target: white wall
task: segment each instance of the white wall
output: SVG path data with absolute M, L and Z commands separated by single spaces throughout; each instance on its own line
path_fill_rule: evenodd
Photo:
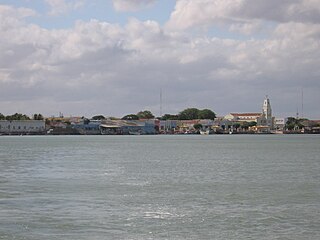
M 33 134 L 37 133 L 41 133 L 45 131 L 45 121 L 41 120 L 16 120 L 10 121 L 4 120 L 0 120 L 0 133 L 7 134 L 26 134 L 30 133 Z

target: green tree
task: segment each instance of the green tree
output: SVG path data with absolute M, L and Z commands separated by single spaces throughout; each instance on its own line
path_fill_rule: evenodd
M 286 123 L 286 128 L 289 130 L 300 129 L 304 127 L 303 122 L 307 120 L 308 119 L 298 119 L 293 117 L 289 117 Z
M 43 118 L 42 114 L 34 114 L 33 117 L 34 120 L 44 120 L 44 116 Z
M 14 113 L 16 114 L 6 116 L 6 120 L 12 121 L 13 120 L 30 120 L 30 118 L 26 115 L 18 113 Z
M 246 130 L 248 130 L 249 127 L 252 127 L 257 125 L 257 123 L 253 121 L 249 122 L 243 122 L 241 123 L 241 127 Z
M 252 122 L 249 122 L 248 126 L 249 124 L 249 128 L 250 127 L 256 126 L 257 124 L 258 123 L 254 121 L 250 121 Z
M 234 123 L 233 126 L 233 128 L 238 129 L 240 127 L 240 123 Z
M 201 119 L 209 119 L 214 120 L 216 116 L 216 115 L 212 110 L 208 109 L 202 109 L 204 110 L 199 110 L 198 114 L 198 118 Z
M 193 128 L 194 126 L 194 129 L 198 130 L 202 129 L 203 125 L 202 127 L 202 124 L 201 124 L 197 123 L 199 124 L 194 124 Z
M 120 120 L 118 119 L 120 118 L 116 117 L 110 116 L 112 117 L 108 117 L 108 119 L 113 120 Z
M 0 120 L 5 120 L 5 116 L 1 113 L 0 114 Z
M 93 120 L 103 120 L 106 118 L 102 115 L 95 115 L 97 116 L 93 116 L 92 119 Z
M 241 127 L 246 130 L 249 128 L 249 123 L 247 122 L 242 122 Z
M 178 114 L 179 121 L 180 120 L 189 120 L 198 119 L 199 113 L 200 110 L 196 108 L 188 108 L 184 110 Z
M 177 115 L 166 114 L 164 115 L 159 119 L 164 120 L 178 120 L 179 119 L 178 115 Z
M 135 114 L 131 114 L 127 115 L 123 117 L 122 116 L 122 120 L 139 120 L 139 117 Z
M 145 110 L 143 111 L 141 111 L 136 114 L 137 115 L 139 119 L 153 119 L 155 117 L 152 113 L 151 111 Z

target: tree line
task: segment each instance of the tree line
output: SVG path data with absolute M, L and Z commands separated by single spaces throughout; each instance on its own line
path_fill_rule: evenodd
M 183 120 L 204 119 L 210 119 L 215 120 L 213 119 L 217 116 L 216 115 L 212 110 L 208 109 L 187 108 L 175 115 L 173 114 L 165 114 L 161 117 L 157 117 L 157 119 L 162 120 Z M 5 116 L 4 114 L 0 113 L 0 120 L 9 120 L 7 121 L 16 120 L 43 120 L 45 119 L 43 115 L 41 114 L 33 114 L 31 118 L 27 114 L 16 113 L 12 115 L 9 115 Z M 154 119 L 156 118 L 154 114 L 150 111 L 148 110 L 144 110 L 134 114 L 130 114 L 126 115 L 121 118 L 123 120 L 129 120 L 150 119 Z M 106 119 L 106 117 L 102 115 L 96 115 L 91 118 L 91 119 L 96 120 L 102 120 Z M 118 118 L 110 117 L 113 119 L 120 119 Z
M 157 119 L 161 120 L 184 120 L 203 119 L 209 119 L 213 120 L 216 118 L 216 114 L 213 111 L 209 109 L 202 109 L 202 110 L 195 108 L 187 108 L 175 115 L 171 114 L 165 114 Z M 128 114 L 121 118 L 123 120 L 130 120 L 149 119 L 154 119 L 155 117 L 152 113 L 152 112 L 148 110 L 144 110 L 139 112 L 135 114 Z
M 17 120 L 31 120 L 31 118 L 27 115 L 19 113 L 16 113 L 12 115 L 8 115 L 6 116 L 1 113 L 0 114 L 0 120 L 6 120 L 10 121 Z M 40 114 L 33 114 L 32 119 L 35 120 L 44 120 L 44 117 Z

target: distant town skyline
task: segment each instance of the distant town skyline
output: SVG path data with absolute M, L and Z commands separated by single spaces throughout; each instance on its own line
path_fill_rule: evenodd
M 319 69 L 320 49 L 320 5 L 318 0 L 298 0 L 288 1 L 266 0 L 223 0 L 98 0 L 94 1 L 82 0 L 0 0 L 0 112 L 7 115 L 15 113 L 31 114 L 40 113 L 46 116 L 59 115 L 60 111 L 66 116 L 92 116 L 100 114 L 118 117 L 148 109 L 156 116 L 167 113 L 174 114 L 188 107 L 207 108 L 222 116 L 232 112 L 261 112 L 264 96 L 269 95 L 274 117 L 298 116 L 313 119 L 320 119 L 320 73 Z M 160 90 L 162 95 L 160 105 Z

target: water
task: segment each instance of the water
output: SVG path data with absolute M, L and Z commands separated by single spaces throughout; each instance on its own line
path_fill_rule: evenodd
M 58 136 L 0 137 L 0 239 L 131 239 L 282 239 L 320 239 L 320 135 L 227 135 L 189 136 Z

